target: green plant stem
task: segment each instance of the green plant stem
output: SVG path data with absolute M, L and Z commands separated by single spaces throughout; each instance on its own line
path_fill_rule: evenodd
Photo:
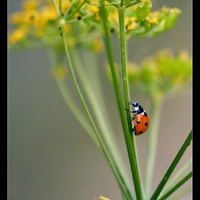
M 121 0 L 120 4 L 121 6 L 122 8 L 124 4 L 124 0 Z
M 68 9 L 65 14 L 64 17 L 66 20 L 67 20 L 75 14 L 85 3 L 85 1 L 83 1 L 73 12 L 69 14 L 69 12 L 71 8 L 71 6 L 72 8 L 74 4 L 75 3 L 71 2 L 69 7 L 68 8 Z
M 115 94 L 117 101 L 118 108 L 122 124 L 122 126 L 125 133 L 125 130 L 128 134 L 128 129 L 127 122 L 124 111 L 123 106 L 122 98 L 119 81 L 118 78 L 116 71 L 115 66 L 114 58 L 112 49 L 110 37 L 110 33 L 106 23 L 107 17 L 106 19 L 105 7 L 102 3 L 102 8 L 101 6 L 102 12 L 101 11 L 102 15 L 105 34 L 104 41 L 106 52 L 109 64 L 111 71 L 113 82 Z M 128 183 L 127 187 L 130 188 L 129 184 Z
M 192 131 L 191 131 L 181 147 L 171 164 L 167 171 L 166 172 L 164 176 L 158 185 L 151 198 L 149 199 L 152 200 L 157 200 L 159 195 L 160 195 L 161 192 L 171 175 L 177 165 L 184 153 L 187 148 L 190 144 L 192 139 Z
M 93 133 L 94 133 L 87 121 L 85 120 L 85 116 L 83 116 L 83 115 L 80 111 L 75 104 L 75 103 L 70 94 L 70 92 L 64 80 L 55 74 L 55 76 L 56 82 L 61 93 L 64 99 L 64 100 L 72 112 L 76 117 L 77 119 L 87 132 L 93 141 L 97 146 L 102 153 L 102 150 L 99 145 L 99 143 L 97 139 Z M 54 70 L 54 68 L 53 67 L 60 64 L 63 64 L 63 62 L 60 63 L 59 59 L 57 58 L 60 57 L 56 55 L 58 55 L 55 51 L 56 62 L 52 59 L 54 56 L 50 56 L 52 62 L 50 62 L 55 64 L 51 65 L 52 67 L 53 72 Z M 122 176 L 121 178 L 123 183 L 124 183 L 124 186 L 126 186 L 126 182 L 123 181 L 124 180 Z M 120 169 L 120 172 L 117 168 L 119 175 L 121 171 Z M 115 152 L 113 152 L 115 149 L 111 152 L 115 154 Z M 118 155 L 114 155 L 116 161 L 116 156 Z M 131 197 L 129 193 L 130 198 L 129 199 L 131 200 Z M 119 158 L 117 161 L 120 161 Z M 127 192 L 128 194 L 128 191 Z
M 184 165 L 175 175 L 170 181 L 164 188 L 161 194 L 161 196 L 163 192 L 163 194 L 165 193 L 173 187 L 173 186 L 180 178 L 191 166 L 192 162 L 192 160 L 189 160 L 188 162 L 184 164 Z
M 121 66 L 122 76 L 123 92 L 124 102 L 125 106 L 120 108 L 120 110 L 123 109 L 123 111 L 119 112 L 122 114 L 121 118 L 123 127 L 127 150 L 128 152 L 129 159 L 135 190 L 137 199 L 139 200 L 143 200 L 144 198 L 141 180 L 140 181 L 140 176 L 137 158 L 136 150 L 133 136 L 132 135 L 129 130 L 133 129 L 131 123 L 128 127 L 128 122 L 131 118 L 130 112 L 125 111 L 124 107 L 127 107 L 130 98 L 129 97 L 128 77 L 127 74 L 127 63 L 126 59 L 127 55 L 126 43 L 125 32 L 124 19 L 124 15 L 125 7 L 118 7 L 119 24 L 120 36 L 120 52 Z M 125 117 L 125 112 L 126 112 L 126 116 Z
M 175 191 L 180 187 L 188 180 L 192 177 L 192 172 L 189 172 L 185 177 L 176 184 L 166 193 L 161 197 L 160 196 L 159 200 L 164 200 L 168 198 L 172 193 L 173 195 L 174 190 Z
M 83 115 L 75 104 L 75 102 L 72 98 L 70 94 L 70 92 L 64 80 L 56 75 L 55 76 L 56 82 L 63 98 L 65 102 L 69 108 L 75 116 L 79 122 L 87 132 L 88 133 L 90 137 L 100 150 L 99 144 L 94 134 L 93 135 L 93 130 L 92 130 L 90 125 L 89 125 L 88 121 L 85 120 L 85 116 Z M 52 59 L 53 56 L 50 56 L 52 63 L 55 63 L 55 66 L 61 63 L 56 62 L 56 64 Z M 54 66 L 52 66 L 52 70 L 54 71 Z M 55 56 L 56 58 L 56 55 Z
M 59 0 L 59 16 L 62 16 L 63 15 L 62 10 L 62 0 Z
M 159 135 L 159 127 L 161 115 L 161 111 L 163 99 L 162 96 L 158 95 L 154 95 L 152 98 L 151 112 L 150 119 L 149 133 L 148 138 L 149 136 L 148 142 L 147 159 L 146 170 L 145 189 L 145 195 L 148 200 L 151 191 L 152 181 L 154 170 L 155 162 L 156 158 L 157 146 Z
M 115 137 L 111 137 L 114 135 L 110 126 L 109 120 L 107 116 L 107 112 L 105 111 L 105 107 L 104 102 L 102 98 L 103 94 L 102 94 L 99 82 L 98 83 L 98 78 L 99 72 L 96 67 L 91 67 L 92 65 L 97 66 L 92 61 L 95 57 L 95 55 L 91 55 L 91 51 L 90 54 L 85 51 L 83 52 L 84 56 L 83 56 L 86 63 L 85 65 L 91 65 L 88 71 L 86 66 L 84 67 L 82 66 L 83 64 L 80 59 L 80 55 L 77 55 L 77 53 L 74 49 L 72 52 L 75 67 L 81 81 L 83 87 L 88 97 L 88 100 L 90 103 L 98 124 L 102 133 L 102 135 L 107 146 L 107 148 L 119 174 L 120 174 L 121 179 L 125 186 L 127 186 L 127 194 L 128 192 L 131 198 L 131 196 L 128 187 L 128 177 L 125 173 L 124 166 L 122 160 L 120 156 L 120 153 L 116 145 Z M 92 77 L 90 77 L 90 72 L 92 75 Z M 95 88 L 92 86 L 95 85 Z
M 108 162 L 113 172 L 124 195 L 127 199 L 127 200 L 131 200 L 126 190 L 126 188 L 121 180 L 121 178 L 117 170 L 114 165 L 112 160 L 109 155 L 106 149 L 98 131 L 93 120 L 88 108 L 86 104 L 80 89 L 77 81 L 73 67 L 70 56 L 66 38 L 64 30 L 64 23 L 65 25 L 64 19 L 61 19 L 60 23 L 63 40 L 65 49 L 65 52 L 68 63 L 70 70 L 71 75 L 77 92 L 83 107 L 85 112 L 87 116 L 91 126 L 98 141 L 103 154 Z
M 63 41 L 65 50 L 65 52 L 69 67 L 74 84 L 79 97 L 85 112 L 87 116 L 91 126 L 98 141 L 101 149 L 102 153 L 110 166 L 122 191 L 124 196 L 127 200 L 132 200 L 132 199 L 127 192 L 127 190 L 126 186 L 122 182 L 120 174 L 118 174 L 118 171 L 115 166 L 106 149 L 104 144 L 96 127 L 88 108 L 86 104 L 80 89 L 76 78 L 72 63 L 67 43 L 66 36 L 64 30 L 65 22 L 64 18 L 62 18 L 61 6 L 62 0 L 59 0 L 59 6 L 60 16 L 59 14 L 60 20 L 60 24 Z
M 171 196 L 171 200 L 175 200 L 179 199 L 184 195 L 188 193 L 190 190 L 191 192 L 192 187 L 193 186 L 189 185 L 185 187 L 184 188 L 174 195 L 173 196 L 172 198 Z
M 59 10 L 57 5 L 56 0 L 52 0 L 52 2 L 56 10 L 58 15 L 60 15 Z

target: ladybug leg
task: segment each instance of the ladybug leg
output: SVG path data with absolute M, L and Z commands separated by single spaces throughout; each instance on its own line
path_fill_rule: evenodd
M 125 110 L 131 112 L 131 113 L 135 113 L 136 111 L 135 110 L 131 111 L 129 109 L 125 108 Z M 132 116 L 130 121 L 128 123 L 130 124 L 135 118 L 135 116 Z
M 132 133 L 135 132 L 135 128 L 132 128 L 130 132 Z
M 135 113 L 137 111 L 133 110 L 132 111 L 126 108 L 125 109 L 125 110 L 131 112 L 131 113 Z
M 135 118 L 135 116 L 133 116 L 132 118 L 131 116 L 131 121 L 127 122 L 130 124 Z

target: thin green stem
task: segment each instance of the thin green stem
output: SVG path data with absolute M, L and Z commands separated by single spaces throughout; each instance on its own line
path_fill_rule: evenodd
M 81 21 L 78 19 L 74 19 L 66 21 L 66 24 L 70 24 L 75 23 Z M 95 14 L 88 14 L 88 15 L 81 18 L 82 22 L 83 21 L 86 19 L 90 18 Z
M 66 20 L 73 16 L 85 3 L 85 1 L 83 1 L 73 12 L 68 15 L 69 12 L 71 7 L 73 6 L 73 2 L 71 3 L 70 4 L 70 5 L 67 11 L 64 16 L 65 20 Z
M 176 184 L 166 193 L 161 197 L 160 196 L 159 200 L 164 200 L 168 198 L 172 193 L 173 195 L 174 190 L 175 191 L 180 187 L 188 180 L 192 177 L 192 172 L 189 172 L 185 177 Z
M 154 95 L 152 99 L 151 112 L 150 118 L 151 118 L 149 130 L 148 148 L 147 153 L 148 151 L 147 158 L 146 170 L 145 189 L 145 195 L 147 199 L 150 197 L 151 188 L 152 184 L 152 180 L 154 171 L 154 169 L 156 158 L 157 147 L 159 134 L 159 125 L 161 117 L 161 111 L 163 99 L 162 96 L 156 96 Z M 152 124 L 151 122 L 152 120 Z
M 112 129 L 110 126 L 109 119 L 107 115 L 107 113 L 105 109 L 104 100 L 102 99 L 102 95 L 100 86 L 98 80 L 98 76 L 99 72 L 94 72 L 94 70 L 98 68 L 92 67 L 91 66 L 89 70 L 85 69 L 88 67 L 83 67 L 83 63 L 80 59 L 80 55 L 78 55 L 75 49 L 73 49 L 72 54 L 73 59 L 77 73 L 78 74 L 81 81 L 81 83 L 88 97 L 88 100 L 90 103 L 94 112 L 94 114 L 96 117 L 97 123 L 98 123 L 108 148 L 115 154 L 116 154 L 118 150 L 117 150 L 115 138 L 113 136 Z M 84 55 L 86 62 L 87 60 L 87 65 L 90 65 L 92 61 L 95 57 L 95 55 L 91 55 L 91 51 L 88 58 L 88 56 L 87 56 L 85 51 L 84 50 Z M 89 73 L 91 73 L 92 77 L 89 76 Z
M 122 181 L 126 187 L 128 184 L 128 178 L 123 178 L 129 176 L 125 176 L 125 174 L 122 160 L 120 156 L 120 152 L 118 150 L 117 145 L 116 147 L 117 142 L 115 141 L 115 137 L 111 137 L 113 136 L 112 130 L 110 126 L 109 120 L 107 116 L 107 112 L 104 110 L 105 106 L 103 102 L 101 90 L 98 80 L 98 78 L 99 72 L 98 72 L 96 67 L 89 68 L 89 70 L 85 69 L 88 67 L 83 67 L 80 60 L 80 55 L 77 55 L 76 51 L 74 49 L 72 53 L 74 58 L 75 68 L 76 68 L 83 87 L 88 97 L 88 101 L 90 102 L 91 106 L 100 128 L 105 142 L 110 153 L 110 155 L 121 177 Z M 95 55 L 87 54 L 84 50 L 84 58 L 87 62 L 87 65 L 91 65 L 92 60 L 95 58 Z M 89 73 L 91 73 L 92 77 L 89 76 Z M 95 85 L 95 88 L 91 86 Z M 127 190 L 128 194 L 130 192 Z M 86 56 L 89 55 L 90 57 Z
M 120 187 L 127 199 L 128 200 L 130 200 L 130 198 L 123 183 L 119 174 L 118 173 L 117 169 L 116 169 L 114 164 L 107 151 L 104 144 L 96 127 L 91 115 L 87 106 L 84 99 L 78 84 L 73 67 L 67 43 L 66 36 L 64 30 L 64 23 L 65 25 L 64 19 L 61 19 L 60 22 L 61 29 L 63 40 L 64 45 L 65 49 L 65 52 L 69 67 L 72 78 L 77 92 L 83 107 L 85 112 L 87 116 L 91 126 L 98 141 L 103 154 L 108 162 L 117 180 Z
M 192 160 L 189 160 L 175 175 L 170 181 L 164 188 L 161 194 L 161 196 L 163 192 L 163 194 L 166 193 L 171 187 L 172 189 L 172 187 L 180 178 L 191 166 L 192 162 Z
M 187 148 L 190 144 L 192 139 L 192 131 L 191 131 L 183 144 L 175 157 L 170 166 L 166 172 L 164 176 L 157 187 L 152 196 L 150 199 L 151 200 L 157 200 L 159 195 L 160 195 L 161 192 L 171 175 L 177 165 Z
M 52 2 L 56 10 L 58 15 L 60 15 L 59 9 L 57 5 L 56 0 L 52 0 Z
M 172 198 L 171 196 L 171 200 L 175 200 L 179 199 L 184 195 L 191 191 L 192 189 L 192 188 L 191 184 L 187 186 L 182 189 L 183 190 L 178 191 L 178 193 L 174 194 Z
M 126 117 L 124 116 L 125 110 L 123 110 L 122 119 L 123 122 L 126 121 L 126 123 L 123 123 L 124 134 L 128 153 L 131 169 L 134 185 L 137 199 L 141 199 L 140 200 L 144 199 L 142 185 L 139 170 L 136 149 L 133 136 L 130 134 L 129 130 L 133 129 L 132 128 L 131 123 L 128 127 L 128 121 L 130 120 L 131 116 L 129 112 L 126 112 Z M 121 66 L 122 76 L 123 92 L 124 102 L 125 106 L 121 108 L 119 109 L 124 109 L 124 107 L 127 107 L 128 104 L 130 99 L 129 96 L 129 89 L 127 71 L 127 55 L 126 42 L 125 33 L 124 16 L 124 12 L 125 8 L 123 7 L 118 7 L 119 24 L 120 36 L 120 52 Z
M 59 0 L 59 16 L 62 16 L 63 12 L 62 14 L 62 0 Z
M 127 189 L 125 185 L 123 183 L 121 179 L 121 177 L 118 173 L 118 171 L 115 167 L 115 166 L 106 149 L 98 131 L 93 120 L 88 108 L 86 104 L 80 89 L 76 78 L 72 63 L 67 43 L 66 36 L 64 30 L 65 21 L 64 18 L 61 18 L 60 21 L 61 30 L 62 34 L 65 51 L 66 56 L 70 70 L 75 87 L 77 91 L 78 95 L 80 99 L 85 112 L 87 116 L 91 126 L 98 141 L 102 152 L 104 156 L 111 168 L 113 172 L 122 191 L 127 200 L 132 200 L 127 192 Z M 60 13 L 60 17 L 62 16 L 61 11 L 61 0 L 59 2 Z
M 99 145 L 99 144 L 94 134 L 93 135 L 93 130 L 92 130 L 90 125 L 89 125 L 88 121 L 85 120 L 85 116 L 80 111 L 77 107 L 74 100 L 72 98 L 70 94 L 70 92 L 67 85 L 66 86 L 65 80 L 64 80 L 55 74 L 55 79 L 62 96 L 65 102 L 69 108 L 72 112 L 83 127 L 87 132 L 93 141 L 97 146 L 100 150 Z M 52 66 L 52 70 L 55 71 L 54 67 L 55 67 L 60 64 L 64 64 L 62 63 L 60 63 L 57 59 L 56 53 L 55 52 L 55 56 L 50 56 L 52 62 L 50 62 L 55 64 L 51 65 Z M 56 57 L 56 62 L 51 58 L 53 58 Z

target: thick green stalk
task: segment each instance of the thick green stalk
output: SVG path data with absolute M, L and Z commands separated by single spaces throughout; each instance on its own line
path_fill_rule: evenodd
M 142 185 L 140 177 L 139 169 L 138 164 L 136 149 L 133 136 L 132 135 L 129 130 L 133 129 L 131 123 L 128 127 L 128 122 L 131 118 L 131 117 L 130 113 L 123 110 L 122 119 L 124 123 L 125 120 L 126 122 L 125 124 L 123 123 L 124 134 L 130 163 L 133 180 L 137 199 L 139 200 L 143 200 L 144 199 Z M 120 34 L 120 52 L 121 66 L 122 76 L 123 92 L 124 102 L 124 106 L 125 107 L 119 109 L 123 109 L 128 106 L 129 100 L 130 100 L 129 95 L 128 75 L 127 74 L 127 54 L 126 43 L 125 32 L 124 19 L 124 15 L 125 7 L 118 7 L 119 24 Z M 125 111 L 126 113 L 126 118 L 125 115 Z
M 150 120 L 151 120 L 150 123 L 148 134 L 149 134 L 147 156 L 146 172 L 145 189 L 145 195 L 148 200 L 150 195 L 151 190 L 153 174 L 154 173 L 154 169 L 156 158 L 157 147 L 159 135 L 159 126 L 161 115 L 161 111 L 163 99 L 162 96 L 158 95 L 154 95 L 152 99 L 151 111 Z
M 121 89 L 120 91 L 120 86 L 117 73 L 116 72 L 115 63 L 112 49 L 110 37 L 110 33 L 108 28 L 106 22 L 105 6 L 103 4 L 102 7 L 102 14 L 104 29 L 105 33 L 104 44 L 105 42 L 105 47 L 109 64 L 111 71 L 111 73 L 113 81 L 114 88 L 115 94 L 117 101 L 118 108 L 122 124 L 123 130 L 128 133 L 129 131 L 127 124 L 126 116 L 125 115 L 124 108 L 122 100 Z M 130 188 L 129 184 L 128 183 L 127 187 Z

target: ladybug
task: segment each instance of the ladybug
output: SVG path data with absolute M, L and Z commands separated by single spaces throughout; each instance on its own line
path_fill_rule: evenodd
M 138 104 L 139 103 L 135 101 L 131 102 L 131 101 L 128 103 L 134 107 L 134 110 L 133 111 L 127 110 L 131 112 L 131 113 L 135 113 L 135 114 L 131 119 L 131 121 L 134 121 L 134 128 L 130 131 L 133 132 L 135 131 L 135 135 L 140 135 L 144 133 L 148 128 L 149 124 L 149 118 L 147 114 L 143 108 Z

